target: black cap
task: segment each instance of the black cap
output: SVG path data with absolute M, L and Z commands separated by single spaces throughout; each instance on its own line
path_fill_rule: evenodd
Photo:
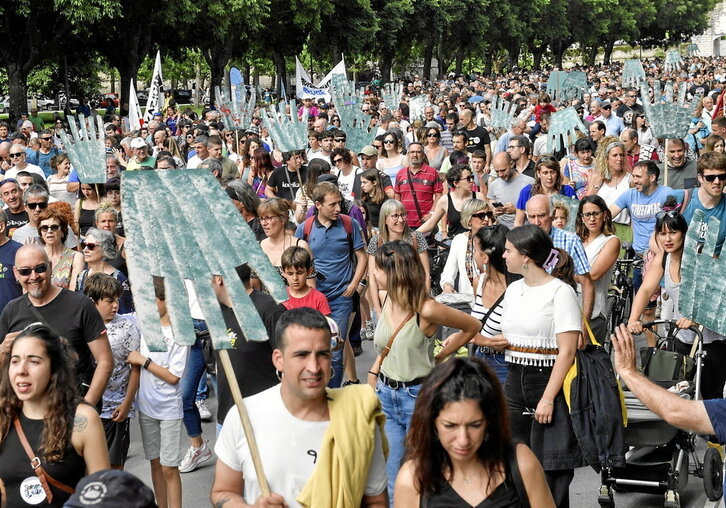
M 94 473 L 82 479 L 76 487 L 76 491 L 63 506 L 67 508 L 82 508 L 91 507 L 96 508 L 102 506 L 106 508 L 157 508 L 152 490 L 139 479 L 130 473 L 119 470 L 108 469 Z

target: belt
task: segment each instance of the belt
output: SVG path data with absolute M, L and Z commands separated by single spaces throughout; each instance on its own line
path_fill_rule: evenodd
M 381 373 L 378 373 L 378 378 L 385 384 L 391 388 L 395 390 L 396 389 L 410 387 L 420 385 L 426 377 L 420 377 L 406 382 L 394 380 L 386 376 Z

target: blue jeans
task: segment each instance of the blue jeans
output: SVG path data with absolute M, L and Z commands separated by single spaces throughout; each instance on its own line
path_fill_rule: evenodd
M 395 481 L 404 456 L 405 446 L 405 438 L 409 428 L 412 417 L 417 396 L 422 385 L 404 388 L 393 389 L 378 379 L 376 387 L 377 394 L 381 402 L 382 409 L 386 417 L 385 430 L 389 446 L 389 455 L 386 466 L 388 477 L 388 489 L 390 506 L 393 506 L 393 493 Z
M 505 384 L 509 369 L 509 365 L 506 361 L 503 353 L 496 353 L 492 354 L 483 352 L 481 348 L 477 348 L 475 354 L 479 358 L 483 359 L 494 372 L 502 386 Z
M 353 299 L 341 295 L 328 301 L 331 311 L 330 317 L 338 324 L 341 342 L 347 340 L 348 322 L 353 309 Z M 337 388 L 341 386 L 343 375 L 343 347 L 333 352 L 332 360 L 333 374 L 328 386 L 332 388 Z
M 202 347 L 202 339 L 197 335 L 197 339 L 190 349 L 186 368 L 181 380 L 183 408 L 183 420 L 187 433 L 190 438 L 201 436 L 202 432 L 200 415 L 197 407 L 195 403 L 200 380 L 203 376 L 206 368 Z M 203 332 L 207 330 L 206 322 L 194 319 L 195 332 Z

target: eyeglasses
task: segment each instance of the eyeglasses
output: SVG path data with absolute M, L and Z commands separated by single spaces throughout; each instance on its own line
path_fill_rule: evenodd
M 49 137 L 43 137 L 39 139 L 45 141 L 49 141 L 53 138 Z
M 457 181 L 463 181 L 465 180 L 471 182 L 474 180 L 474 177 L 470 175 L 471 176 L 461 178 Z
M 10 152 L 9 157 L 13 158 L 20 157 L 25 154 L 23 153 L 25 152 L 19 152 L 17 153 L 11 153 Z
M 266 216 L 264 217 L 260 217 L 259 220 L 261 223 L 264 222 L 270 222 L 279 217 L 277 216 Z
M 708 182 L 713 182 L 717 179 L 722 182 L 726 181 L 726 173 L 719 173 L 721 174 L 703 175 L 704 179 Z
M 596 218 L 602 214 L 603 213 L 601 210 L 597 210 L 599 211 L 585 212 L 581 213 L 580 215 L 583 217 L 588 218 L 592 217 Z
M 665 211 L 666 210 L 659 212 L 656 214 L 656 220 L 660 220 L 667 216 L 667 217 L 672 218 L 677 218 L 680 214 L 678 210 L 671 210 Z
M 47 202 L 44 202 L 40 203 L 26 203 L 26 205 L 29 209 L 34 210 L 37 208 L 43 210 L 47 208 L 48 204 Z
M 41 274 L 46 272 L 48 268 L 47 264 L 43 263 L 36 266 L 32 268 L 16 268 L 18 272 L 21 276 L 30 276 L 34 272 L 37 274 Z
M 94 243 L 90 243 L 82 242 L 81 245 L 82 250 L 86 250 L 93 251 L 97 246 L 98 245 Z
M 399 221 L 400 220 L 404 220 L 407 218 L 408 214 L 406 213 L 402 213 L 398 214 L 391 214 L 389 217 L 395 222 Z
M 42 233 L 46 233 L 50 231 L 54 232 L 59 230 L 60 229 L 60 225 L 56 224 L 51 224 L 53 225 L 43 225 L 39 227 L 40 232 Z
M 483 220 L 487 218 L 492 219 L 493 217 L 493 212 L 489 211 L 490 212 L 480 212 L 473 214 L 472 213 L 472 218 L 476 218 L 480 220 Z

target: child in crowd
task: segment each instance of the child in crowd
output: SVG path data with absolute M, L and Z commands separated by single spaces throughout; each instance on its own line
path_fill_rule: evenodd
M 140 331 L 135 321 L 130 317 L 117 314 L 119 307 L 119 299 L 124 291 L 121 285 L 114 277 L 104 273 L 95 273 L 86 279 L 84 293 L 93 300 L 107 328 L 107 334 L 114 360 L 114 367 L 106 389 L 102 397 L 101 419 L 103 424 L 109 451 L 111 468 L 123 470 L 128 453 L 130 441 L 130 418 L 134 416 L 135 407 L 134 402 L 139 385 L 140 368 L 126 363 L 126 359 L 132 351 L 138 352 L 140 345 Z
M 554 211 L 553 214 L 552 225 L 560 229 L 565 229 L 569 219 L 569 210 L 564 204 L 560 203 L 555 203 L 553 206 Z
M 181 437 L 183 412 L 181 386 L 179 382 L 185 370 L 189 347 L 180 345 L 174 342 L 170 319 L 165 301 L 165 293 L 162 279 L 154 278 L 154 287 L 161 328 L 167 348 L 166 352 L 150 352 L 145 340 L 141 340 L 141 353 L 132 350 L 127 359 L 128 363 L 142 367 L 137 402 L 142 441 L 146 458 L 150 461 L 152 480 L 158 506 L 173 508 L 182 508 L 182 488 L 178 467 L 181 461 L 180 442 Z
M 281 256 L 281 265 L 283 276 L 287 282 L 288 300 L 281 304 L 288 310 L 301 307 L 310 307 L 320 311 L 324 316 L 329 316 L 331 312 L 326 296 L 321 292 L 309 286 L 307 282 L 313 271 L 312 260 L 309 251 L 301 247 L 293 246 L 286 249 Z

